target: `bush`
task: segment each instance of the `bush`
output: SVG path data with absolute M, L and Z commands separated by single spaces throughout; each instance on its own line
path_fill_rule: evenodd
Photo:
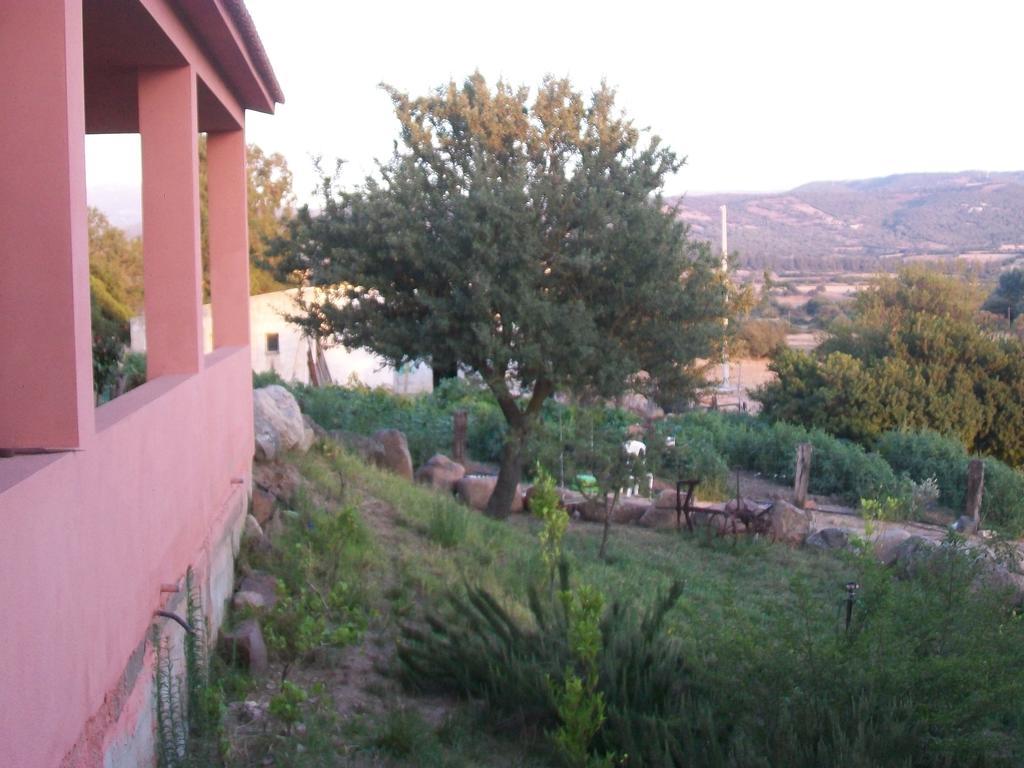
M 599 679 L 595 692 L 604 704 L 605 718 L 591 745 L 591 754 L 609 755 L 637 766 L 735 766 L 813 768 L 832 764 L 860 768 L 922 766 L 1014 766 L 1024 759 L 1024 682 L 1015 671 L 1024 661 L 1024 623 L 1012 619 L 999 592 L 978 592 L 972 586 L 979 566 L 962 545 L 951 542 L 935 553 L 916 579 L 899 581 L 868 557 L 848 562 L 861 587 L 849 631 L 837 630 L 835 606 L 813 598 L 801 581 L 790 583 L 791 608 L 750 621 L 729 610 L 701 630 L 707 644 L 699 663 L 678 639 L 681 619 L 673 609 L 683 595 L 677 583 L 642 609 L 614 601 L 600 622 Z M 480 700 L 507 725 L 554 730 L 560 703 L 549 685 L 572 661 L 566 614 L 552 594 L 531 587 L 526 606 L 502 602 L 486 590 L 469 586 L 465 592 L 451 592 L 442 607 L 428 610 L 424 625 L 404 627 L 398 651 L 404 683 L 419 690 L 441 690 Z M 567 591 L 566 569 L 562 570 L 562 590 Z
M 458 380 L 443 383 L 432 393 L 412 396 L 396 395 L 387 390 L 362 387 L 332 387 L 316 388 L 293 385 L 292 389 L 303 411 L 326 429 L 368 434 L 387 428 L 400 429 L 406 436 L 414 463 L 420 465 L 436 453 L 450 454 L 453 436 L 452 417 L 455 410 L 467 410 L 469 417 L 467 451 L 473 458 L 484 461 L 499 461 L 506 427 L 504 418 L 489 392 L 471 384 Z
M 942 504 L 957 512 L 964 508 L 967 485 L 967 474 L 970 457 L 961 443 L 932 431 L 892 431 L 882 435 L 878 447 L 881 454 L 895 471 L 905 474 L 915 482 L 921 482 L 932 476 L 936 479 L 939 489 L 939 499 Z M 987 524 L 1005 528 L 1008 533 L 1024 532 L 1024 475 L 995 458 L 984 458 L 985 472 L 985 486 L 982 504 L 982 514 Z
M 743 351 L 750 357 L 761 358 L 771 357 L 776 351 L 785 346 L 788 329 L 788 323 L 779 320 L 763 319 L 751 319 L 742 323 L 737 333 L 737 339 L 741 343 Z
M 771 423 L 749 415 L 705 412 L 669 417 L 657 430 L 659 441 L 669 435 L 675 436 L 678 451 L 701 454 L 700 468 L 714 484 L 731 468 L 755 471 L 779 483 L 788 484 L 794 481 L 797 444 L 810 441 L 814 448 L 810 486 L 811 493 L 836 495 L 852 503 L 862 498 L 874 497 L 884 493 L 902 493 L 902 483 L 880 455 L 867 452 L 857 444 L 835 438 L 823 432 L 781 422 Z

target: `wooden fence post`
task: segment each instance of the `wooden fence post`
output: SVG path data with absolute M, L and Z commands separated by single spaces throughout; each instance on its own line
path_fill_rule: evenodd
M 468 415 L 466 411 L 459 410 L 453 414 L 453 435 L 452 458 L 456 463 L 464 464 L 468 421 Z
M 802 443 L 797 446 L 797 456 L 794 489 L 794 505 L 799 508 L 803 509 L 806 503 L 809 481 L 812 450 L 812 445 L 809 443 Z
M 984 487 L 984 462 L 980 459 L 972 459 L 969 463 L 965 515 L 973 520 L 977 527 L 980 527 L 980 512 Z

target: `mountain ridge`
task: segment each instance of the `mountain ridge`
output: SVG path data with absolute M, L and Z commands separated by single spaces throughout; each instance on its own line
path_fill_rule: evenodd
M 720 205 L 728 205 L 729 245 L 744 266 L 801 269 L 828 268 L 869 269 L 886 259 L 940 259 L 967 256 L 991 260 L 1012 259 L 1024 252 L 1024 171 L 995 172 L 964 171 L 947 173 L 912 173 L 865 179 L 810 182 L 784 192 L 704 194 L 665 198 L 669 204 L 679 204 L 679 217 L 691 227 L 692 237 L 720 242 Z

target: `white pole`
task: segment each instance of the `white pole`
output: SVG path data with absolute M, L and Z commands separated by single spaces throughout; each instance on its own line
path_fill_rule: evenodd
M 727 279 L 728 263 L 727 238 L 727 205 L 720 205 L 721 217 L 722 262 L 723 279 Z M 729 388 L 730 384 L 729 363 L 727 353 L 724 342 L 723 343 L 722 382 L 721 388 L 724 390 Z M 728 328 L 728 317 L 724 321 L 724 326 Z

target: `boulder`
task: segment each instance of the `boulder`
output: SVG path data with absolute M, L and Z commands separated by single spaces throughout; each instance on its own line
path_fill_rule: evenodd
M 631 392 L 622 396 L 619 401 L 619 407 L 645 419 L 655 420 L 664 418 L 665 414 L 664 410 L 644 395 L 635 392 Z
M 730 499 L 725 503 L 724 511 L 729 514 L 734 514 L 739 516 L 756 514 L 763 511 L 764 507 L 750 499 L 743 497 Z
M 313 430 L 306 426 L 299 406 L 293 395 L 281 385 L 271 385 L 253 391 L 255 446 L 255 457 L 257 461 L 273 461 L 280 453 L 291 450 L 307 451 L 314 441 Z
M 268 531 L 265 531 L 252 514 L 247 514 L 242 536 L 244 542 L 255 551 L 264 552 L 268 552 L 274 548 Z M 275 518 L 271 518 L 267 526 L 272 526 L 274 522 Z
M 920 536 L 911 535 L 896 546 L 894 564 L 900 576 L 906 578 L 910 578 L 916 575 L 924 564 L 931 558 L 937 547 L 935 543 Z
M 371 438 L 379 444 L 383 450 L 379 463 L 380 467 L 411 481 L 413 480 L 413 465 L 405 434 L 395 429 L 386 429 L 376 432 Z
M 656 503 L 648 508 L 640 518 L 636 522 L 637 525 L 647 528 L 674 528 L 676 524 L 676 515 L 674 507 L 670 509 L 665 507 L 659 507 Z
M 636 496 L 620 498 L 619 502 L 613 510 L 611 517 L 611 521 L 618 524 L 628 524 L 638 522 L 653 506 L 652 500 L 644 497 Z
M 782 500 L 776 500 L 769 511 L 770 523 L 770 534 L 774 540 L 794 544 L 801 544 L 809 533 L 812 518 L 810 513 Z
M 416 482 L 428 485 L 437 489 L 452 493 L 457 482 L 465 476 L 466 470 L 462 465 L 441 454 L 436 454 L 416 471 L 414 478 Z
M 320 439 L 328 437 L 328 432 L 308 415 L 304 413 L 303 416 L 303 420 L 306 427 L 312 431 L 316 439 Z
M 983 588 L 1003 592 L 1007 597 L 1007 602 L 1011 607 L 1018 608 L 1024 606 L 1024 575 L 1010 571 L 1004 564 L 988 561 L 976 578 L 973 585 L 974 589 Z
M 240 595 L 247 595 L 243 600 L 252 607 L 270 609 L 277 603 L 277 580 L 273 575 L 260 571 L 252 571 L 243 578 L 236 593 L 236 598 Z
M 900 547 L 907 539 L 911 538 L 911 534 L 901 528 L 889 528 L 880 532 L 873 540 L 873 548 L 877 560 L 884 565 L 889 566 L 895 564 L 900 552 Z
M 271 493 L 258 487 L 254 487 L 252 493 L 251 515 L 260 526 L 266 525 L 273 515 L 275 510 L 276 497 Z
M 222 657 L 229 662 L 238 663 L 247 668 L 252 672 L 258 674 L 266 671 L 268 664 L 268 658 L 267 651 L 260 626 L 256 619 L 247 619 L 231 630 L 222 630 L 218 639 L 218 649 Z
M 254 464 L 252 478 L 254 486 L 271 494 L 285 504 L 290 504 L 302 480 L 300 472 L 295 466 L 277 461 L 261 462 Z
M 257 519 L 251 514 L 247 514 L 243 530 L 242 538 L 248 540 L 261 541 L 264 537 L 264 533 Z
M 586 504 L 586 499 L 582 493 L 559 486 L 556 490 L 558 494 L 560 507 L 564 509 L 570 513 L 577 512 Z M 525 490 L 524 499 L 524 505 L 526 510 L 532 512 L 533 510 L 531 504 L 536 486 L 532 485 Z
M 655 477 L 653 480 L 653 490 L 657 493 L 667 490 L 674 492 L 676 486 L 674 481 L 669 481 L 662 478 Z
M 497 476 L 500 470 L 500 466 L 498 464 L 476 461 L 468 458 L 460 462 L 465 469 L 467 474 L 478 475 L 492 475 Z
M 675 510 L 677 503 L 677 494 L 675 488 L 671 487 L 660 491 L 656 497 L 654 502 L 654 506 L 659 509 L 668 509 Z M 685 502 L 686 492 L 678 494 L 680 507 Z
M 381 466 L 384 460 L 384 448 L 382 444 L 370 437 L 343 430 L 331 430 L 328 434 L 330 438 L 339 443 L 349 451 L 361 457 L 365 462 L 374 466 Z
M 610 515 L 611 522 L 618 524 L 626 524 L 637 523 L 653 505 L 652 500 L 639 496 L 620 496 Z M 580 518 L 589 522 L 604 523 L 607 506 L 597 497 L 583 502 L 577 509 Z
M 466 475 L 456 483 L 456 494 L 462 502 L 479 511 L 484 511 L 497 483 L 497 477 L 492 475 Z M 515 513 L 523 511 L 524 506 L 522 485 L 519 485 L 513 499 L 511 511 Z
M 849 543 L 849 534 L 845 530 L 837 528 L 826 528 L 814 532 L 808 535 L 804 542 L 805 546 L 822 550 L 845 549 Z

